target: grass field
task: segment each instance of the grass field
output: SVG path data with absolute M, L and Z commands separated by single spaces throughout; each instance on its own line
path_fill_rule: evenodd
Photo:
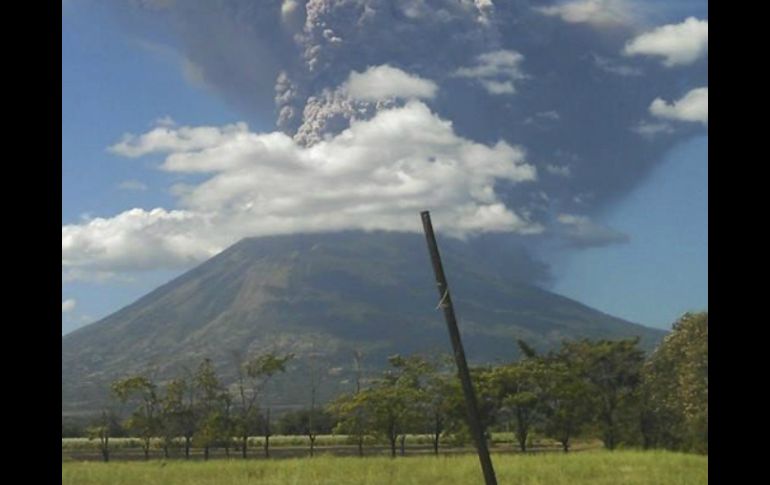
M 366 458 L 319 456 L 311 458 L 276 460 L 214 460 L 206 462 L 165 461 L 133 462 L 62 462 L 62 484 L 92 485 L 99 484 L 128 485 L 148 485 L 155 484 L 174 485 L 257 484 L 284 485 L 411 484 L 447 485 L 456 484 L 475 484 L 483 482 L 477 456 L 469 455 L 436 457 L 430 456 L 397 458 L 373 457 Z M 580 453 L 560 454 L 554 453 L 530 455 L 494 454 L 493 459 L 499 485 L 613 485 L 617 484 L 652 485 L 692 485 L 708 483 L 708 457 L 660 451 L 589 451 Z

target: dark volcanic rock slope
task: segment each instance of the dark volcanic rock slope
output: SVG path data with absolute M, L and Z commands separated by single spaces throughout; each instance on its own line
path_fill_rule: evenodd
M 297 354 L 291 374 L 277 383 L 276 398 L 285 404 L 302 404 L 307 390 L 307 376 L 312 368 L 324 376 L 321 394 L 327 396 L 349 387 L 353 350 L 363 350 L 367 368 L 382 367 L 388 354 L 420 352 L 449 352 L 450 346 L 441 311 L 435 310 L 438 298 L 423 235 L 418 234 L 348 232 L 344 233 L 284 236 L 246 239 L 117 312 L 62 338 L 62 404 L 64 414 L 95 409 L 105 397 L 107 382 L 130 373 L 151 371 L 161 380 L 194 368 L 203 357 L 211 357 L 226 380 L 234 378 L 233 350 L 246 354 L 269 350 Z M 522 338 L 539 349 L 553 348 L 566 338 L 616 338 L 639 335 L 648 349 L 665 333 L 603 314 L 574 301 L 517 280 L 515 259 L 503 252 L 475 251 L 467 243 L 446 239 L 439 242 L 468 357 L 474 363 L 508 360 L 517 357 L 516 338 Z

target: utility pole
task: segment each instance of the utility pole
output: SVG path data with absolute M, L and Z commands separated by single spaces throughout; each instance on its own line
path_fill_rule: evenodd
M 438 248 L 431 221 L 429 211 L 421 212 L 422 221 L 439 293 L 439 305 L 443 310 L 449 332 L 459 376 L 462 386 L 466 403 L 468 424 L 475 442 L 486 485 L 497 485 L 496 479 L 479 414 L 477 402 L 470 375 L 455 316 L 448 285 L 443 269 Z

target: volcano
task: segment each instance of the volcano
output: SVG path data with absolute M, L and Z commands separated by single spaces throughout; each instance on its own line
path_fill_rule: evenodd
M 205 262 L 105 318 L 62 337 L 62 409 L 64 415 L 94 412 L 105 402 L 110 381 L 130 374 L 151 372 L 159 382 L 194 369 L 204 357 L 211 358 L 225 383 L 235 379 L 234 354 L 248 355 L 267 351 L 295 353 L 292 367 L 275 383 L 274 400 L 281 406 L 302 406 L 311 374 L 321 375 L 320 396 L 327 398 L 352 387 L 353 352 L 363 352 L 365 371 L 372 375 L 387 365 L 387 355 L 419 353 L 449 353 L 451 348 L 442 313 L 437 308 L 438 295 L 423 235 L 391 232 L 346 232 L 338 233 L 262 237 L 244 239 Z M 554 349 L 565 339 L 640 337 L 641 347 L 651 349 L 666 333 L 616 318 L 539 287 L 516 275 L 532 271 L 522 266 L 520 253 L 503 245 L 492 246 L 439 237 L 439 244 L 466 352 L 471 365 L 507 361 L 518 358 L 517 338 L 539 350 Z

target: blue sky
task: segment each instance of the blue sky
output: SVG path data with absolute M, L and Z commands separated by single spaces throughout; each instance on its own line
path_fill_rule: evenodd
M 200 203 L 212 194 L 194 192 L 206 187 L 207 171 L 161 169 L 172 149 L 150 146 L 139 136 L 166 125 L 179 137 L 178 127 L 219 127 L 245 121 L 250 133 L 275 132 L 275 112 L 234 108 L 232 87 L 208 72 L 211 60 L 192 49 L 191 33 L 180 34 L 168 25 L 180 21 L 163 12 L 146 15 L 125 8 L 116 14 L 116 8 L 101 2 L 73 1 L 62 4 L 62 226 L 85 232 L 97 217 L 112 221 L 127 210 L 142 209 L 144 218 L 152 209 L 202 211 Z M 550 265 L 555 278 L 554 290 L 605 312 L 643 324 L 666 328 L 684 311 L 704 309 L 708 307 L 708 155 L 708 139 L 705 130 L 695 131 L 673 142 L 635 185 L 610 202 L 586 212 L 591 228 L 625 236 L 612 243 L 603 242 L 578 249 L 556 243 L 537 254 Z M 63 251 L 62 334 L 114 312 L 189 268 L 221 242 L 180 255 L 179 262 L 163 264 L 170 256 L 166 253 L 134 259 L 122 254 L 91 264 L 87 256 Z M 415 98 L 401 112 L 428 122 L 452 112 L 439 104 L 431 89 L 448 89 L 440 82 L 401 70 L 381 71 L 377 73 L 390 76 L 392 83 Z M 657 23 L 682 21 L 689 14 L 705 18 L 705 2 L 677 2 L 652 17 Z M 513 184 L 532 185 L 527 168 L 530 159 L 519 160 L 515 151 L 490 149 L 489 157 L 509 157 L 517 170 L 499 172 Z M 526 218 L 527 210 L 512 207 L 488 224 L 507 224 L 525 234 L 543 224 Z M 457 119 L 457 131 L 445 135 L 460 147 L 476 143 Z M 496 79 L 498 90 L 506 91 L 506 82 L 526 93 L 517 76 Z M 496 55 L 508 70 L 519 68 L 514 56 Z M 137 136 L 121 150 L 108 150 L 129 133 Z M 684 91 L 700 86 L 693 76 L 681 78 Z M 139 246 L 118 248 L 128 253 L 142 253 L 147 248 Z M 452 197 L 445 202 L 448 210 L 458 200 L 465 202 L 476 199 Z M 695 125 L 674 120 L 666 130 Z M 490 88 L 489 79 L 478 78 L 477 88 Z M 179 196 L 184 187 L 192 187 L 194 197 Z M 313 220 L 297 222 L 298 227 L 315 227 Z M 540 165 L 537 170 L 539 182 L 548 176 Z M 340 221 L 341 227 L 356 227 L 357 221 Z M 119 233 L 117 237 L 143 241 L 135 236 Z M 269 233 L 275 228 L 256 227 L 256 232 Z M 225 128 L 217 128 L 217 134 L 226 140 Z M 98 237 L 109 237 L 112 226 Z M 78 233 L 79 241 L 94 242 Z M 459 73 L 478 72 L 469 67 Z M 574 206 L 564 213 L 576 214 Z M 660 69 L 665 76 L 673 70 Z M 620 56 L 618 62 L 632 62 Z M 179 157 L 191 154 L 180 150 Z M 330 143 L 328 151 L 338 150 Z
M 154 161 L 135 162 L 111 155 L 107 150 L 124 132 L 143 132 L 157 119 L 170 115 L 188 124 L 223 124 L 243 119 L 205 90 L 185 80 L 178 59 L 170 48 L 167 53 L 151 48 L 152 41 L 161 46 L 170 39 L 146 40 L 125 31 L 125 27 L 107 5 L 72 2 L 62 12 L 62 223 L 76 222 L 83 214 L 107 215 L 134 206 L 150 208 L 170 205 L 173 201 L 165 189 L 170 179 L 158 171 L 149 169 Z M 119 184 L 128 180 L 140 181 L 148 186 L 146 191 L 118 190 Z
M 156 52 L 143 46 L 142 41 L 126 32 L 125 27 L 107 5 L 72 2 L 62 11 L 62 224 L 74 224 L 88 216 L 108 216 L 132 207 L 152 208 L 173 205 L 173 199 L 167 191 L 172 177 L 153 169 L 158 160 L 133 161 L 112 155 L 106 149 L 127 132 L 140 132 L 148 128 L 156 119 L 171 115 L 188 124 L 224 124 L 243 119 L 203 88 L 193 85 L 185 79 L 176 56 Z M 178 270 L 158 270 L 107 281 L 63 281 L 62 301 L 75 300 L 75 310 L 62 315 L 62 334 L 114 312 L 179 274 Z M 120 184 L 133 181 L 143 184 L 147 190 L 121 189 Z
M 647 181 L 601 217 L 601 221 L 630 235 L 629 244 L 587 250 L 566 256 L 556 266 L 557 282 L 553 290 L 610 314 L 655 327 L 669 328 L 672 322 L 685 311 L 700 311 L 708 308 L 708 137 L 695 137 L 674 148 Z

